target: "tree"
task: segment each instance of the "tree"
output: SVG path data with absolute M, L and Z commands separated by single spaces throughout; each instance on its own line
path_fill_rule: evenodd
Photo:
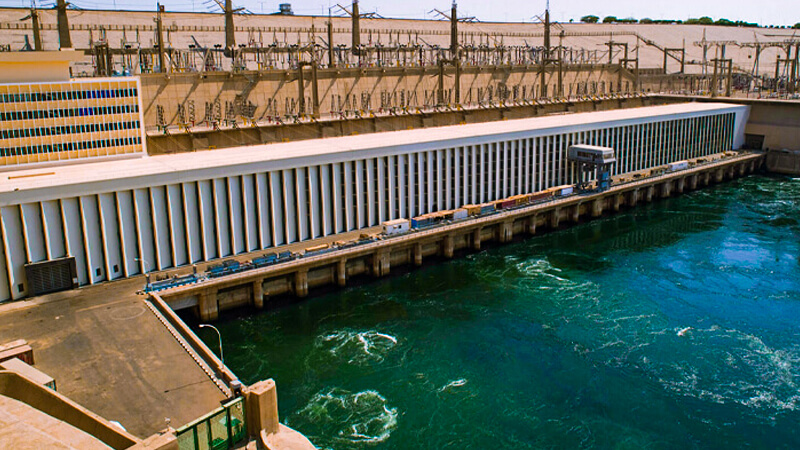
M 596 23 L 599 21 L 599 17 L 594 15 L 587 15 L 580 18 L 580 21 L 586 23 Z
M 724 18 L 721 18 L 714 22 L 715 25 L 730 26 L 734 26 L 735 24 L 734 22 Z
M 618 21 L 617 17 L 613 16 L 606 16 L 603 20 L 602 22 L 605 23 L 614 23 Z
M 797 23 L 791 28 L 796 29 L 800 29 L 800 23 Z
M 644 18 L 640 20 L 639 19 L 639 23 L 644 24 L 651 24 L 655 22 L 652 19 L 648 18 Z
M 710 25 L 714 25 L 714 20 L 709 17 L 705 16 L 698 19 L 697 18 L 693 18 L 687 19 L 685 23 L 688 24 Z

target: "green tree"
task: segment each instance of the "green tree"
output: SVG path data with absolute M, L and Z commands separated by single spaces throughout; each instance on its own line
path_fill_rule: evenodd
M 800 29 L 800 23 L 796 23 L 792 28 L 796 29 Z
M 688 24 L 712 25 L 714 24 L 714 20 L 709 17 L 705 16 L 698 19 L 697 18 L 693 18 L 687 19 L 685 23 Z
M 651 24 L 655 22 L 652 19 L 648 18 L 644 18 L 640 20 L 639 19 L 639 23 L 644 24 Z
M 617 17 L 613 16 L 606 16 L 603 20 L 602 22 L 605 23 L 614 23 L 618 21 Z
M 714 22 L 715 25 L 730 26 L 734 26 L 735 24 L 734 22 L 724 18 L 721 18 Z
M 594 15 L 587 15 L 580 18 L 580 21 L 586 23 L 596 23 L 599 21 L 599 17 Z

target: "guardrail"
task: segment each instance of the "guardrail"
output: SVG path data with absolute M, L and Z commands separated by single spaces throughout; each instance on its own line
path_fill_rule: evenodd
M 247 428 L 245 410 L 245 401 L 244 397 L 239 397 L 176 430 L 177 441 L 179 450 L 219 450 L 232 448 L 238 443 L 246 439 L 247 435 Z

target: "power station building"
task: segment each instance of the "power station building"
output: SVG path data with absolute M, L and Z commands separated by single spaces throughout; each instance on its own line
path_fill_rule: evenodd
M 616 149 L 615 175 L 742 147 L 749 107 L 714 103 L 684 104 L 534 118 L 263 145 L 122 160 L 76 163 L 10 172 L 0 179 L 0 300 L 16 299 L 42 291 L 40 287 L 33 290 L 25 268 L 36 262 L 45 269 L 36 272 L 36 283 L 64 283 L 66 265 L 72 264 L 76 284 L 89 284 L 229 256 L 380 224 L 385 221 L 537 191 L 575 181 L 572 163 L 567 161 L 567 148 L 573 144 L 600 145 Z M 62 261 L 48 269 L 47 261 Z

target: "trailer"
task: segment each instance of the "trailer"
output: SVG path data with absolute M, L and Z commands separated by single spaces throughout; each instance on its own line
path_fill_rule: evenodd
M 393 220 L 382 222 L 383 233 L 388 236 L 393 235 L 404 233 L 410 231 L 410 221 L 407 219 L 402 218 Z
M 486 203 L 484 203 L 480 205 L 480 214 L 482 215 L 491 213 L 495 211 L 496 211 L 496 209 L 494 203 L 490 202 Z
M 683 170 L 685 170 L 689 168 L 689 162 L 685 160 L 674 162 L 668 164 L 668 169 L 666 169 L 670 172 L 673 172 Z
M 574 185 L 560 185 L 562 186 L 557 186 L 549 189 L 553 196 L 560 197 L 570 195 L 574 193 Z
M 463 208 L 459 208 L 453 211 L 452 220 L 460 220 L 468 218 L 470 214 L 469 213 L 467 209 Z
M 476 216 L 481 214 L 481 205 L 471 204 L 467 205 L 465 205 L 461 208 L 466 210 L 468 215 L 471 216 Z

